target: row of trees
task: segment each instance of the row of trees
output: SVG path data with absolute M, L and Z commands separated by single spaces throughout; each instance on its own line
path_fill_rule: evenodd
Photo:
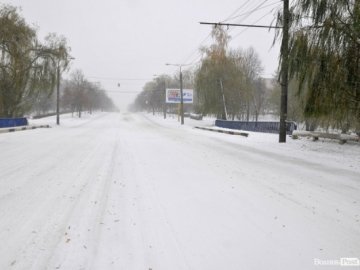
M 36 29 L 27 24 L 26 22 L 20 15 L 17 8 L 9 5 L 0 5 L 0 117 L 14 117 L 21 116 L 34 110 L 43 113 L 54 110 L 54 89 L 62 72 L 68 69 L 71 58 L 70 53 L 70 48 L 67 44 L 66 38 L 53 34 L 48 34 L 42 44 L 38 39 Z M 98 85 L 92 84 L 85 80 L 81 72 L 75 72 L 69 81 L 64 82 L 62 101 L 63 108 L 68 110 L 80 112 L 85 108 L 91 111 L 94 109 L 114 109 L 115 106 Z
M 66 111 L 77 112 L 80 118 L 83 111 L 87 111 L 91 114 L 94 110 L 109 111 L 116 111 L 117 109 L 115 105 L 111 99 L 107 95 L 105 90 L 100 87 L 102 86 L 98 83 L 89 82 L 80 70 L 76 70 L 71 74 L 70 79 L 64 82 L 63 93 L 61 99 L 61 104 L 62 108 Z
M 173 104 L 165 104 L 165 94 L 166 88 L 179 88 L 179 83 L 180 79 L 178 74 L 171 76 L 164 74 L 156 77 L 151 81 L 148 82 L 144 85 L 143 90 L 136 98 L 134 102 L 131 107 L 131 110 L 136 111 L 146 110 L 155 112 L 156 111 L 175 111 L 177 106 Z M 193 88 L 194 83 L 194 79 L 193 72 L 189 71 L 185 71 L 183 74 L 183 88 Z M 191 110 L 193 106 L 186 104 L 185 107 L 186 110 Z
M 183 88 L 194 88 L 194 102 L 193 106 L 185 104 L 185 110 L 192 110 L 197 113 L 205 115 L 213 115 L 223 119 L 227 118 L 249 120 L 253 118 L 257 121 L 259 115 L 265 108 L 266 93 L 264 80 L 260 76 L 262 69 L 261 62 L 257 54 L 253 48 L 233 50 L 228 50 L 228 45 L 229 37 L 224 29 L 220 27 L 215 27 L 212 32 L 214 40 L 214 44 L 207 48 L 200 48 L 204 56 L 200 64 L 193 69 L 184 71 L 183 74 Z M 179 88 L 179 74 L 172 77 L 165 75 L 160 76 L 145 84 L 143 90 L 137 97 L 134 104 L 134 109 L 139 110 L 144 109 L 156 111 L 164 110 L 165 88 Z
M 116 111 L 118 110 L 116 106 L 106 93 L 106 90 L 102 89 L 101 84 L 88 81 L 81 70 L 75 70 L 70 76 L 70 78 L 62 81 L 60 92 L 60 105 L 61 111 L 75 113 L 80 117 L 85 111 L 91 114 L 94 110 L 109 111 Z M 32 108 L 33 113 L 36 115 L 42 115 L 53 114 L 56 106 L 56 94 L 54 91 L 50 96 L 45 92 L 41 92 L 34 101 Z
M 250 48 L 246 50 L 241 49 L 233 50 L 228 50 L 228 43 L 230 38 L 222 27 L 215 27 L 212 31 L 212 36 L 215 42 L 209 47 L 201 49 L 204 54 L 204 57 L 195 71 L 195 87 L 198 98 L 198 110 L 203 114 L 213 114 L 222 119 L 227 119 L 227 117 L 241 119 L 249 121 L 252 115 L 257 120 L 259 115 L 263 108 L 265 97 L 265 85 L 263 80 L 260 76 L 263 70 L 260 59 L 254 49 Z
M 304 123 L 309 131 L 319 127 L 340 129 L 344 132 L 351 130 L 360 131 L 360 0 L 313 1 L 307 0 L 298 0 L 293 2 L 290 11 L 289 72 L 288 108 L 287 119 Z M 259 114 L 263 112 L 270 112 L 279 113 L 280 103 L 280 86 L 278 82 L 279 74 L 274 76 L 272 91 L 266 88 L 261 75 L 262 71 L 261 62 L 257 54 L 252 48 L 245 50 L 241 49 L 233 50 L 228 48 L 229 37 L 224 29 L 218 26 L 213 28 L 212 35 L 214 39 L 213 45 L 201 49 L 203 57 L 199 65 L 190 72 L 190 87 L 195 88 L 196 102 L 193 109 L 197 112 L 204 114 L 211 114 L 224 119 L 228 117 L 232 119 L 257 120 Z M 138 96 L 136 104 L 140 107 L 144 100 L 163 100 L 155 90 L 165 88 L 154 81 L 146 85 L 143 92 Z M 281 27 L 283 23 L 282 13 L 278 13 L 277 21 L 278 31 L 274 39 L 280 38 L 282 34 Z M 179 87 L 178 81 L 172 80 L 174 87 Z

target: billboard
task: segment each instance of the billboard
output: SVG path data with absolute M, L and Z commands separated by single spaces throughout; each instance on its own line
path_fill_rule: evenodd
M 180 93 L 180 89 L 166 89 L 166 103 L 180 103 L 181 97 Z M 191 89 L 183 89 L 183 103 L 189 103 L 189 104 L 193 103 L 193 90 Z

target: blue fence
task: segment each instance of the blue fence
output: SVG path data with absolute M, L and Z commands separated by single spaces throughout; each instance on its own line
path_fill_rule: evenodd
M 216 120 L 215 122 L 215 126 L 225 128 L 242 130 L 249 131 L 257 132 L 272 133 L 278 133 L 279 131 L 280 123 L 278 122 L 254 122 L 238 121 Z M 287 122 L 286 125 L 287 135 L 291 135 L 293 131 L 297 129 L 297 126 L 295 122 Z
M 12 127 L 19 126 L 24 126 L 28 125 L 28 122 L 26 118 L 0 118 L 0 128 Z

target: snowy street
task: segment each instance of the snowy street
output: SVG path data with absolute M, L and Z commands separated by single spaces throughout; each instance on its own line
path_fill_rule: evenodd
M 60 127 L 55 126 L 53 118 L 36 120 L 42 123 L 51 124 L 52 128 L 0 134 L 0 269 L 6 269 L 125 270 L 177 270 L 300 269 L 344 269 L 339 266 L 316 266 L 314 260 L 338 260 L 342 258 L 360 258 L 360 145 L 340 145 L 335 142 L 313 142 L 304 138 L 296 141 L 289 138 L 287 144 L 277 144 L 277 134 L 251 134 L 248 138 L 194 129 L 193 125 L 202 123 L 187 119 L 183 127 L 173 118 L 164 120 L 161 115 L 114 113 L 98 113 L 81 119 L 63 116 Z M 346 269 L 360 269 L 359 266 Z

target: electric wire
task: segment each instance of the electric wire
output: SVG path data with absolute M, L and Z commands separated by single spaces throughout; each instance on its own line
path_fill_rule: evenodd
M 242 21 L 247 18 L 254 13 L 260 10 L 262 10 L 271 6 L 275 5 L 279 3 L 281 3 L 281 1 L 274 2 L 264 6 L 265 3 L 269 1 L 267 0 L 265 0 L 265 1 L 258 5 L 258 6 L 251 10 L 235 16 L 231 18 L 230 18 L 227 20 L 222 21 L 225 22 L 235 19 L 236 19 L 242 16 L 246 16 L 246 17 L 241 19 L 241 21 Z
M 245 3 L 238 8 L 225 19 L 222 21 L 220 22 L 225 22 L 229 20 L 230 20 L 231 17 L 235 15 L 235 14 L 246 6 L 251 0 L 247 0 Z
M 196 49 L 193 50 L 188 57 L 186 57 L 184 61 L 181 62 L 183 63 L 187 63 L 198 51 L 200 46 L 201 47 L 211 36 L 211 31 L 200 43 L 196 48 Z M 244 3 L 238 8 L 233 12 L 224 20 L 222 22 L 229 20 L 229 18 L 230 18 L 235 15 L 238 11 L 242 9 L 252 1 L 248 0 Z M 199 57 L 199 55 L 198 54 L 194 60 L 189 63 L 193 64 L 196 63 L 196 62 Z M 261 7 L 262 4 L 263 6 L 263 3 L 259 5 Z M 263 1 L 265 2 L 269 1 L 267 0 Z M 201 55 L 203 54 L 199 53 L 201 57 Z
M 245 12 L 242 14 L 237 16 L 237 17 L 244 16 L 246 17 L 240 18 L 242 19 L 235 22 L 239 24 L 241 23 L 246 19 L 248 18 L 256 12 L 265 8 L 267 8 L 276 4 L 276 5 L 282 2 L 280 1 L 278 1 L 274 3 L 268 4 L 270 5 L 262 6 L 269 0 L 265 0 L 267 1 L 264 1 L 253 9 L 251 11 Z M 233 32 L 235 28 L 231 28 L 228 32 L 229 33 Z M 273 12 L 273 8 L 267 15 L 268 15 Z M 256 21 L 257 22 L 260 20 Z M 253 24 L 255 24 L 254 22 Z
M 219 22 L 223 23 L 235 19 L 239 19 L 235 22 L 241 23 L 255 13 L 270 7 L 277 5 L 283 1 L 278 1 L 267 4 L 270 0 L 265 0 L 260 3 L 257 3 L 253 1 L 248 0 L 245 2 L 225 19 Z M 203 54 L 199 49 L 211 36 L 211 31 L 200 43 L 196 49 L 191 52 L 185 59 L 182 63 L 188 63 L 192 66 L 200 62 Z M 255 24 L 260 21 L 267 16 L 274 12 L 274 8 L 252 23 Z M 245 28 L 245 29 L 241 31 L 231 38 L 230 42 L 232 41 L 245 32 L 249 28 Z M 236 14 L 241 10 L 245 8 L 246 6 L 247 11 L 242 12 L 241 14 Z M 234 31 L 235 28 L 231 28 L 227 30 L 228 34 Z M 249 5 L 249 3 L 256 3 L 256 5 Z M 188 60 L 193 59 L 192 62 Z
M 262 20 L 262 19 L 266 17 L 274 12 L 274 8 L 268 12 L 252 23 L 253 24 L 255 24 Z M 246 28 L 244 29 L 232 37 L 231 41 L 232 41 L 242 34 L 250 28 Z

